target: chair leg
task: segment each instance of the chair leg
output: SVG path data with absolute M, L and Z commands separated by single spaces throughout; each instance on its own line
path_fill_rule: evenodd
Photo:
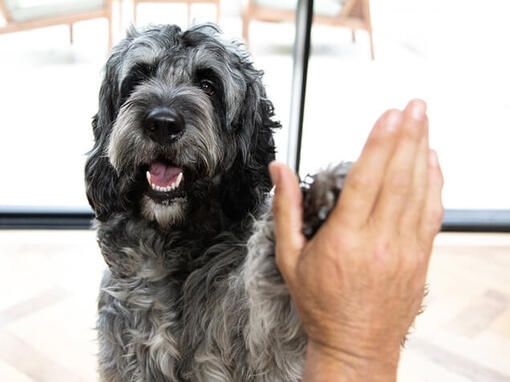
M 137 23 L 137 2 L 135 1 L 133 1 L 133 25 L 136 25 Z
M 73 35 L 73 25 L 71 22 L 69 25 L 69 30 L 70 44 L 73 44 L 74 40 Z
M 369 0 L 362 0 L 362 14 L 365 21 L 366 28 L 369 35 L 370 43 L 370 47 L 371 59 L 375 61 L 374 46 L 373 41 L 372 28 L 371 17 Z
M 354 44 L 356 41 L 356 32 L 353 28 L 351 31 L 352 41 Z
M 373 41 L 373 37 L 371 28 L 368 30 L 370 42 L 370 47 L 371 59 L 374 60 L 375 60 L 374 45 Z
M 220 14 L 220 4 L 218 0 L 216 3 L 216 24 L 220 25 L 219 24 Z

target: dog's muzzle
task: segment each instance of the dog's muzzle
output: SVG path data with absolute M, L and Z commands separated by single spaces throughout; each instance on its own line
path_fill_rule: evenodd
M 157 107 L 148 113 L 143 122 L 143 133 L 154 142 L 162 146 L 170 145 L 178 141 L 183 134 L 185 126 L 184 118 L 176 111 L 168 107 Z M 175 166 L 163 160 L 156 160 L 149 164 L 146 174 L 147 180 L 153 195 L 156 199 L 173 197 L 178 191 L 183 179 L 183 169 Z

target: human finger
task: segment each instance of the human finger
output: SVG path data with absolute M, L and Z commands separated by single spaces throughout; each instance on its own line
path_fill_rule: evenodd
M 366 220 L 371 212 L 380 189 L 387 164 L 395 147 L 402 118 L 402 113 L 398 110 L 388 110 L 379 119 L 374 126 L 370 134 L 359 158 L 353 165 L 346 179 L 345 185 L 337 205 L 331 214 L 329 220 L 332 222 L 339 220 L 352 225 L 362 225 Z
M 382 225 L 386 227 L 396 227 L 404 209 L 413 183 L 413 174 L 418 147 L 422 139 L 425 129 L 425 119 L 426 105 L 424 101 L 418 100 L 413 100 L 407 106 L 403 113 L 403 120 L 398 140 L 396 146 L 385 173 L 382 188 L 374 210 L 374 219 Z
M 428 188 L 429 146 L 428 119 L 425 115 L 425 130 L 418 147 L 416 157 L 414 161 L 413 178 L 410 194 L 407 205 L 404 209 L 402 219 L 402 229 L 415 233 L 423 212 Z
M 292 270 L 304 245 L 305 241 L 302 231 L 302 196 L 299 187 L 298 179 L 291 169 L 282 163 L 272 162 L 269 166 L 271 177 L 275 186 L 275 192 L 272 209 L 274 218 L 276 241 L 276 262 L 282 273 L 286 273 Z

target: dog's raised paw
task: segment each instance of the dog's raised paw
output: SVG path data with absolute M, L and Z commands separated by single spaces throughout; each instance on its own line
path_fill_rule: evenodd
M 346 176 L 353 162 L 343 162 L 338 165 L 333 166 L 321 171 L 314 175 L 308 175 L 301 182 L 301 188 L 303 196 L 303 232 L 308 239 L 314 235 L 329 215 L 335 204 L 343 188 Z

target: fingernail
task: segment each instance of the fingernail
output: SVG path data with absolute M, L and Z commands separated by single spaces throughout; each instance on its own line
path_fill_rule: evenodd
M 279 172 L 279 168 L 276 161 L 274 161 L 269 164 L 269 170 L 272 181 L 275 186 L 277 186 L 280 176 Z
M 438 158 L 437 154 L 435 150 L 429 150 L 429 165 L 435 167 L 439 166 L 438 165 Z
M 417 100 L 412 102 L 411 109 L 411 114 L 413 118 L 417 120 L 421 120 L 424 118 L 426 109 L 426 105 L 423 101 L 419 100 Z

